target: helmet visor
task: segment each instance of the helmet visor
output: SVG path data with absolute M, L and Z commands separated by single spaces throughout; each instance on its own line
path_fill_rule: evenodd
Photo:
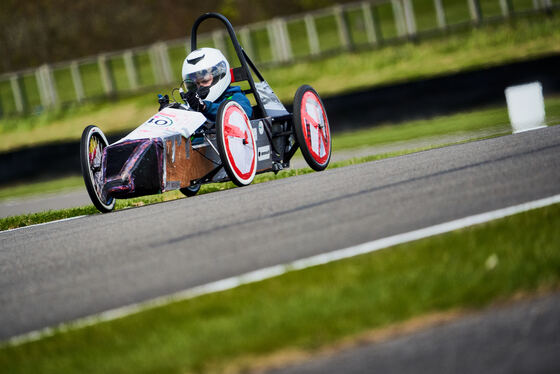
M 184 82 L 188 91 L 195 90 L 200 86 L 209 87 L 214 85 L 221 79 L 226 76 L 226 64 L 224 61 L 220 61 L 220 62 L 210 68 L 201 70 L 188 74 L 185 78 Z

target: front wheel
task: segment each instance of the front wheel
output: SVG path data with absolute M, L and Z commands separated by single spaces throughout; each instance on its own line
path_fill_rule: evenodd
M 304 157 L 309 166 L 316 171 L 324 170 L 328 166 L 331 156 L 331 141 L 329 124 L 326 112 L 322 101 L 317 92 L 310 85 L 304 85 L 299 87 L 295 95 L 293 107 L 294 107 L 294 125 L 296 137 Z
M 112 211 L 115 205 L 115 199 L 111 197 L 107 197 L 103 190 L 103 151 L 108 146 L 108 142 L 102 131 L 98 127 L 90 125 L 84 129 L 81 140 L 80 147 L 80 157 L 82 174 L 89 195 L 95 207 L 100 211 L 104 213 Z
M 220 106 L 218 110 L 216 126 L 217 140 L 218 149 L 222 163 L 227 174 L 231 181 L 238 186 L 245 186 L 250 184 L 253 180 L 255 176 L 257 167 L 257 151 L 256 142 L 249 119 L 240 104 L 234 101 L 225 101 Z

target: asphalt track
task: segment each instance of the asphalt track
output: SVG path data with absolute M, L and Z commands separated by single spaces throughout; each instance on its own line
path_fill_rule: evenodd
M 447 147 L 384 160 L 321 172 L 154 205 L 0 233 L 0 340 L 6 338 L 114 308 L 168 294 L 198 285 L 258 269 L 479 213 L 546 197 L 560 193 L 560 126 L 519 134 Z
M 323 357 L 318 357 L 301 364 L 269 371 L 268 374 L 309 374 L 342 373 L 349 374 L 376 373 L 391 374 L 420 373 L 488 374 L 507 373 L 560 373 L 560 360 L 558 356 L 560 347 L 560 293 L 549 296 L 504 307 L 495 308 L 448 323 L 375 344 L 366 344 Z

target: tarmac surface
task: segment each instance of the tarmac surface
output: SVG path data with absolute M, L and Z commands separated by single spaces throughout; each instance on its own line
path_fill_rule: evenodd
M 198 285 L 259 269 L 476 214 L 555 195 L 560 192 L 560 125 L 525 133 L 446 147 L 383 160 L 324 171 L 185 199 L 14 230 L 0 233 L 0 340 L 115 308 L 173 293 Z
M 560 292 L 539 299 L 521 302 L 505 307 L 493 308 L 482 313 L 468 316 L 450 323 L 422 330 L 415 333 L 375 344 L 362 345 L 323 357 L 317 357 L 300 364 L 268 371 L 267 374 L 314 374 L 341 373 L 350 374 L 373 373 L 395 374 L 416 373 L 494 374 L 503 373 L 560 373 Z

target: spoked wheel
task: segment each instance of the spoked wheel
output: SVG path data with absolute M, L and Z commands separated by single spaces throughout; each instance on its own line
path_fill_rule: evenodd
M 257 164 L 257 152 L 256 143 L 248 117 L 241 106 L 236 101 L 225 101 L 218 109 L 216 126 L 218 151 L 227 174 L 233 183 L 239 186 L 244 186 L 250 184 L 255 177 Z
M 295 95 L 294 102 L 294 126 L 297 140 L 306 161 L 311 168 L 317 171 L 325 170 L 331 158 L 331 141 L 329 124 L 326 112 L 323 103 L 316 91 L 310 85 L 304 85 L 299 87 Z
M 81 170 L 88 193 L 95 207 L 100 211 L 104 213 L 109 212 L 114 209 L 115 199 L 111 197 L 106 197 L 103 192 L 103 173 L 102 168 L 104 148 L 108 146 L 108 141 L 100 129 L 95 126 L 89 126 L 84 129 L 81 140 L 80 149 Z
M 199 192 L 201 185 L 199 184 L 195 184 L 194 186 L 190 186 L 186 187 L 180 189 L 180 192 L 184 194 L 185 196 L 190 197 L 194 196 Z

